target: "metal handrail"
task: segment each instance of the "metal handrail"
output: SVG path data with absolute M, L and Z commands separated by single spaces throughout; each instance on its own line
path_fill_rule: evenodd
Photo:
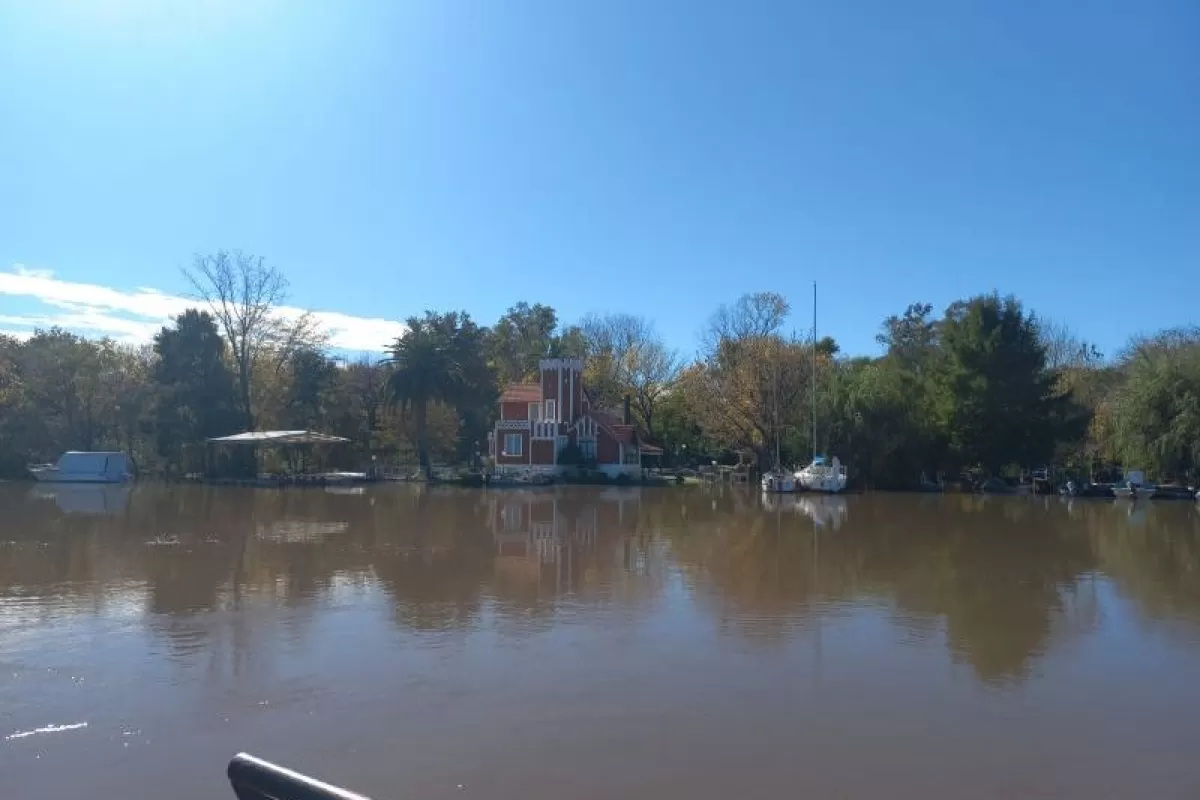
M 318 780 L 245 753 L 237 753 L 227 766 L 227 775 L 238 800 L 370 800 L 364 796 Z

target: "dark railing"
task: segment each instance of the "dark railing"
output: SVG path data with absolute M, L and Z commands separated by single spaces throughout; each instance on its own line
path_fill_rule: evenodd
M 369 800 L 362 795 L 337 787 L 244 753 L 239 753 L 229 762 L 227 774 L 238 800 Z

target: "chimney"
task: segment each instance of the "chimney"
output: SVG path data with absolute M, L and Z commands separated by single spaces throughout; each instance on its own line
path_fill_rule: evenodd
M 631 399 L 629 394 L 624 395 L 623 419 L 623 423 L 627 425 L 631 424 Z

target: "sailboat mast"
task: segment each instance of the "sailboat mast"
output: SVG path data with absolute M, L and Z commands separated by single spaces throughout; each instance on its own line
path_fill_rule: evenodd
M 813 315 L 812 338 L 813 342 L 811 391 L 812 399 L 812 434 L 813 459 L 814 463 L 817 457 L 817 395 L 816 391 L 817 371 L 817 283 L 813 281 Z
M 778 347 L 776 347 L 776 356 L 774 360 L 774 381 L 773 392 L 774 414 L 775 452 L 775 462 L 774 466 L 776 470 L 780 470 L 780 436 L 779 415 L 778 392 L 778 374 L 779 370 L 778 355 Z

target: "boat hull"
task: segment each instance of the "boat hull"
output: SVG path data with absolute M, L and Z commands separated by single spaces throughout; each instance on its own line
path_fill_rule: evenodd
M 844 490 L 846 485 L 846 478 L 844 474 L 813 474 L 802 471 L 796 475 L 796 485 L 803 491 L 830 494 L 837 494 Z

